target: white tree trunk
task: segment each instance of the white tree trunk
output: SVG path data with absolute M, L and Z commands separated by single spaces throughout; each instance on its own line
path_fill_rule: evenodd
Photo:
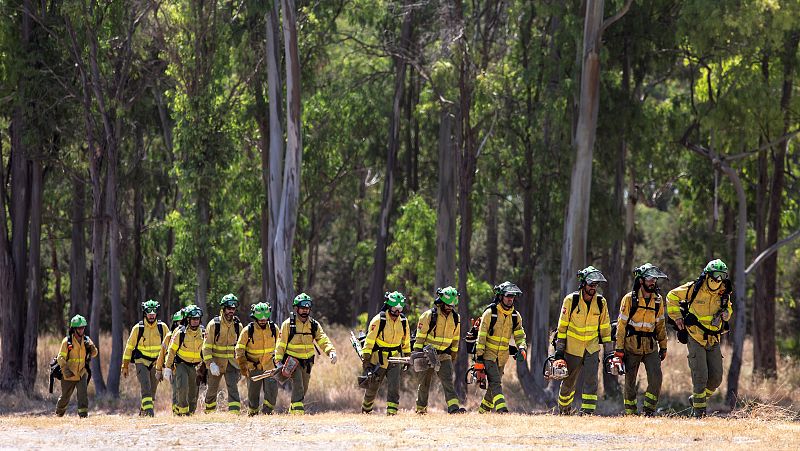
M 446 105 L 442 105 L 438 147 L 439 151 L 438 171 L 437 212 L 436 263 L 435 288 L 454 285 L 456 265 L 455 257 L 456 211 L 456 195 L 455 162 L 456 157 L 452 144 L 452 120 L 450 112 Z
M 288 312 L 291 299 L 294 295 L 292 268 L 292 251 L 297 219 L 298 203 L 302 157 L 300 85 L 301 77 L 297 37 L 295 4 L 294 0 L 282 0 L 283 14 L 283 26 L 286 66 L 286 83 L 287 133 L 286 156 L 284 163 L 283 184 L 278 221 L 276 227 L 275 250 L 275 267 L 278 319 L 284 317 Z

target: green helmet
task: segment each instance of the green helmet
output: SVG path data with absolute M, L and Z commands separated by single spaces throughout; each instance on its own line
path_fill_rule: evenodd
M 601 272 L 601 271 L 593 266 L 588 266 L 582 270 L 577 273 L 577 276 L 580 286 L 582 286 L 586 284 L 590 284 L 602 282 L 608 282 Z
M 172 319 L 173 322 L 178 322 L 182 321 L 185 317 L 185 312 L 183 308 L 173 314 Z
M 69 327 L 71 328 L 86 327 L 88 324 L 87 320 L 82 316 L 80 315 L 76 315 L 70 320 Z
M 146 301 L 141 303 L 141 308 L 144 314 L 153 313 L 157 313 L 158 309 L 160 308 L 160 304 L 156 301 L 151 299 L 151 300 Z
M 220 305 L 222 308 L 229 307 L 235 308 L 238 306 L 239 300 L 234 294 L 230 293 L 225 295 L 221 298 Z
M 293 303 L 293 307 L 304 307 L 311 308 L 312 304 L 312 298 L 305 293 L 300 293 L 294 298 Z
M 458 305 L 459 297 L 459 293 L 455 288 L 451 286 L 446 287 L 437 289 L 436 294 L 437 294 L 436 301 L 438 302 L 442 302 L 447 305 L 454 307 Z
M 261 302 L 253 305 L 251 307 L 250 317 L 256 320 L 269 319 L 271 315 L 271 307 L 269 303 L 265 302 Z
M 513 283 L 509 281 L 506 281 L 494 287 L 494 291 L 496 296 L 518 296 L 522 294 L 522 291 Z
M 703 272 L 704 275 L 708 275 L 717 280 L 721 280 L 727 278 L 728 274 L 728 267 L 721 259 L 716 259 L 709 262 L 704 269 Z
M 392 292 L 386 292 L 384 296 L 385 298 L 385 304 L 390 307 L 394 307 L 403 308 L 405 305 L 405 301 L 406 299 L 404 295 L 398 291 Z
M 650 263 L 646 263 L 634 269 L 633 274 L 635 278 L 640 278 L 668 279 L 667 275 L 658 268 Z
M 202 312 L 202 311 L 198 306 L 194 305 L 190 305 L 185 308 L 185 318 L 189 319 L 194 318 L 202 318 L 203 313 Z

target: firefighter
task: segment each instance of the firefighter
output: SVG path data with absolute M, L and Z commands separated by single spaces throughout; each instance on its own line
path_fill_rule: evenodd
M 154 398 L 158 382 L 156 378 L 156 369 L 154 363 L 157 361 L 164 337 L 168 333 L 167 325 L 156 318 L 160 304 L 154 300 L 149 300 L 141 304 L 142 313 L 144 318 L 133 327 L 129 336 L 123 356 L 121 368 L 122 375 L 127 378 L 129 374 L 129 367 L 132 360 L 135 366 L 141 394 L 140 416 L 154 416 Z
M 166 356 L 171 340 L 172 335 L 182 326 L 187 325 L 185 317 L 186 308 L 182 308 L 172 315 L 172 321 L 170 329 L 164 338 L 159 355 L 155 363 L 156 373 L 156 379 L 160 381 L 164 379 L 163 372 Z M 172 410 L 173 414 L 177 414 L 177 401 L 176 392 L 174 389 L 174 379 L 170 384 L 172 391 Z M 196 403 L 190 403 L 190 413 L 194 413 L 194 407 Z M 174 365 L 170 370 L 174 372 Z
M 615 339 L 615 356 L 623 360 L 625 367 L 624 404 L 625 414 L 637 415 L 636 384 L 637 375 L 640 364 L 644 363 L 647 379 L 647 388 L 644 395 L 643 408 L 645 416 L 653 416 L 656 410 L 662 382 L 661 362 L 665 359 L 667 352 L 666 319 L 666 305 L 663 300 L 657 283 L 659 279 L 667 279 L 666 275 L 657 267 L 648 262 L 634 269 L 634 288 L 621 299 Z
M 722 357 L 720 349 L 720 335 L 728 330 L 728 323 L 733 311 L 730 299 L 733 293 L 733 288 L 728 278 L 728 268 L 722 260 L 716 259 L 708 263 L 697 280 L 688 282 L 670 291 L 667 295 L 667 314 L 677 327 L 679 340 L 688 345 L 688 361 L 692 379 L 693 393 L 690 399 L 692 406 L 692 416 L 700 418 L 706 415 L 707 402 L 721 383 L 723 374 Z
M 408 355 L 411 351 L 410 340 L 410 333 L 406 317 L 402 313 L 405 303 L 405 296 L 397 291 L 385 293 L 385 302 L 381 312 L 373 317 L 370 322 L 362 354 L 362 365 L 365 370 L 372 367 L 378 366 L 375 377 L 366 388 L 362 404 L 362 413 L 368 414 L 372 412 L 377 392 L 384 378 L 388 379 L 386 415 L 396 415 L 399 407 L 401 366 L 397 364 L 390 364 L 387 360 L 391 357 Z
M 197 365 L 201 363 L 201 354 L 203 346 L 205 331 L 201 324 L 202 311 L 199 307 L 192 305 L 186 309 L 185 314 L 187 321 L 187 325 L 180 328 L 173 332 L 166 358 L 163 374 L 165 379 L 172 382 L 173 376 L 173 365 L 175 369 L 173 389 L 176 399 L 176 415 L 181 416 L 187 416 L 193 413 L 195 409 L 198 392 L 196 379 Z
M 62 373 L 61 386 L 61 393 L 56 406 L 56 415 L 60 417 L 65 414 L 73 391 L 77 391 L 78 413 L 79 417 L 84 418 L 88 417 L 88 404 L 87 387 L 90 373 L 87 367 L 88 361 L 98 355 L 98 349 L 90 338 L 85 334 L 87 323 L 86 319 L 80 315 L 76 315 L 70 320 L 68 334 L 62 341 L 57 361 Z
M 274 359 L 275 349 L 278 333 L 276 324 L 270 320 L 271 312 L 271 305 L 265 301 L 251 306 L 250 318 L 253 320 L 240 333 L 236 346 L 235 355 L 242 375 L 247 380 L 248 394 L 248 413 L 250 417 L 259 414 L 259 406 L 260 394 L 263 390 L 264 396 L 261 412 L 265 414 L 272 414 L 276 402 L 278 387 L 274 378 L 268 378 L 253 382 L 250 377 L 262 374 L 264 372 L 275 368 Z
M 423 312 L 419 319 L 414 347 L 415 351 L 422 350 L 424 346 L 429 344 L 434 347 L 439 355 L 440 369 L 436 374 L 442 385 L 448 413 L 464 413 L 465 409 L 461 408 L 454 387 L 454 370 L 453 366 L 459 349 L 460 325 L 458 314 L 455 310 L 459 300 L 459 292 L 453 287 L 437 288 L 434 305 L 431 309 Z M 427 413 L 428 397 L 431 381 L 435 370 L 431 368 L 419 374 L 420 382 L 418 388 L 416 404 L 416 413 L 421 414 Z
M 315 343 L 320 346 L 329 357 L 332 364 L 336 364 L 337 356 L 333 345 L 318 322 L 310 316 L 312 301 L 311 297 L 305 293 L 301 293 L 294 298 L 293 303 L 294 313 L 282 323 L 276 347 L 276 361 L 285 365 L 290 357 L 297 360 L 298 366 L 291 373 L 286 375 L 292 379 L 292 392 L 289 413 L 301 415 L 305 412 L 303 400 L 307 391 L 311 372 L 314 363 Z
M 205 397 L 205 413 L 210 413 L 216 410 L 220 382 L 224 376 L 227 387 L 229 412 L 238 414 L 240 410 L 240 397 L 238 391 L 239 368 L 235 358 L 235 347 L 242 327 L 239 318 L 235 315 L 239 300 L 234 294 L 229 293 L 222 297 L 220 315 L 213 318 L 207 325 L 205 340 L 203 347 L 203 358 L 208 371 L 207 390 Z
M 597 404 L 597 393 L 599 354 L 602 344 L 607 355 L 612 353 L 611 330 L 606 300 L 597 293 L 598 283 L 607 281 L 602 273 L 592 265 L 577 273 L 579 289 L 565 297 L 560 314 L 556 338 L 555 366 L 567 366 L 568 376 L 561 382 L 558 400 L 559 413 L 565 415 L 572 413 L 571 405 L 574 400 L 576 384 L 581 372 L 585 372 L 582 390 L 582 401 L 580 410 L 582 414 L 594 414 Z
M 502 378 L 504 371 L 504 367 L 510 356 L 509 344 L 516 344 L 515 360 L 524 361 L 527 357 L 527 344 L 521 316 L 516 310 L 514 306 L 515 299 L 522 294 L 521 290 L 513 283 L 507 281 L 494 287 L 495 297 L 493 301 L 483 312 L 476 347 L 476 358 L 475 367 L 476 371 L 484 371 L 488 381 L 488 388 L 479 408 L 479 413 L 487 413 L 493 409 L 499 413 L 508 413 L 506 401 L 502 391 Z

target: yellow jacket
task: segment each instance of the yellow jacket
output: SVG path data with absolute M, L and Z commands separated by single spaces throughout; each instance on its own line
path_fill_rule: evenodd
M 160 321 L 155 321 L 152 325 L 146 321 L 141 321 L 134 325 L 129 336 L 123 356 L 123 363 L 129 362 L 140 363 L 150 366 L 158 357 L 162 342 L 162 336 L 168 333 L 166 324 Z M 132 355 L 135 349 L 141 354 L 135 359 Z M 140 329 L 144 329 L 141 338 L 139 340 Z
M 410 338 L 410 333 L 405 317 L 399 317 L 395 320 L 384 311 L 373 317 L 369 325 L 364 347 L 362 351 L 362 358 L 370 357 L 370 361 L 373 365 L 379 364 L 384 368 L 388 368 L 388 357 L 400 356 L 411 353 Z M 383 330 L 379 336 L 378 332 L 380 328 L 381 316 L 385 316 L 385 325 Z M 372 352 L 378 348 L 383 348 L 378 352 Z M 394 348 L 394 350 L 386 349 L 387 348 Z
M 168 368 L 172 368 L 177 358 L 189 364 L 196 364 L 201 362 L 201 353 L 203 346 L 204 330 L 201 326 L 194 330 L 187 326 L 183 326 L 173 332 L 167 354 L 165 365 Z M 185 336 L 181 345 L 180 338 L 183 333 Z
M 289 355 L 299 359 L 311 359 L 314 355 L 314 342 L 316 342 L 323 350 L 327 355 L 336 350 L 318 322 L 316 328 L 316 333 L 312 338 L 312 321 L 317 321 L 310 318 L 304 323 L 298 319 L 296 322 L 296 332 L 289 343 L 286 342 L 290 339 L 291 323 L 295 316 L 293 313 L 290 318 L 288 318 L 282 323 L 281 328 L 280 335 L 277 342 L 275 360 L 279 362 L 283 361 L 285 355 Z
M 71 340 L 66 336 L 62 341 L 60 350 L 57 357 L 57 361 L 63 373 L 63 380 L 72 381 L 79 381 L 86 372 L 85 365 L 88 351 L 90 357 L 95 357 L 99 354 L 97 348 L 87 335 L 82 339 L 73 334 Z M 69 377 L 65 374 L 67 369 L 71 371 L 73 375 Z
M 449 349 L 453 354 L 459 350 L 459 344 L 461 324 L 456 325 L 454 312 L 446 316 L 442 312 L 438 306 L 433 307 L 438 309 L 435 327 L 431 327 L 430 322 L 432 315 L 431 309 L 423 312 L 419 319 L 416 338 L 414 346 L 414 350 L 421 350 L 426 344 L 430 344 L 438 351 L 444 351 Z
M 274 324 L 269 321 L 263 330 L 257 323 L 253 322 L 244 327 L 239 336 L 235 352 L 236 358 L 240 366 L 244 363 L 250 371 L 255 370 L 269 370 L 275 368 L 274 361 L 275 348 L 279 332 Z M 273 328 L 274 327 L 276 336 L 273 336 Z M 250 327 L 252 327 L 252 339 L 250 332 Z
M 229 362 L 238 369 L 238 365 L 235 361 L 235 347 L 239 337 L 236 324 L 238 320 L 235 316 L 233 321 L 226 321 L 221 311 L 220 315 L 209 322 L 206 328 L 205 340 L 203 346 L 203 359 L 207 366 L 213 362 L 217 364 L 223 373 Z M 218 337 L 215 342 L 215 337 L 217 330 L 219 326 L 219 332 Z M 239 323 L 238 329 L 242 329 L 241 323 Z
M 715 291 L 711 290 L 708 285 L 708 278 L 706 278 L 697 295 L 689 308 L 689 313 L 694 314 L 703 326 L 713 331 L 721 330 L 722 322 L 718 327 L 711 324 L 715 315 L 722 309 L 722 295 L 724 290 L 722 286 Z M 675 320 L 681 318 L 680 301 L 690 299 L 695 282 L 688 282 L 670 291 L 667 295 L 667 313 L 671 319 Z M 693 339 L 703 346 L 712 345 L 719 342 L 719 335 L 706 335 L 704 331 L 695 325 L 687 326 L 689 333 Z M 733 314 L 732 303 L 728 302 L 727 311 L 731 319 Z
M 566 340 L 566 352 L 574 356 L 583 357 L 585 352 L 590 354 L 600 351 L 600 343 L 611 343 L 611 331 L 607 304 L 603 298 L 598 309 L 598 294 L 594 295 L 587 305 L 580 292 L 574 292 L 565 297 L 560 314 L 557 335 L 557 340 Z M 577 294 L 578 296 L 577 304 L 574 309 L 571 309 L 573 297 Z
M 155 365 L 156 370 L 159 371 L 163 370 L 167 352 L 171 342 L 171 338 L 174 332 L 180 330 L 180 325 L 173 330 L 167 332 L 162 343 L 161 348 L 157 359 Z
M 627 352 L 642 355 L 667 348 L 666 321 L 665 315 L 666 309 L 666 303 L 660 295 L 648 293 L 641 288 L 637 295 L 637 307 L 633 317 L 629 318 L 632 305 L 632 292 L 627 293 L 621 301 L 616 333 L 616 349 L 623 349 Z M 629 325 L 635 331 L 655 335 L 651 337 L 631 335 L 626 337 L 626 330 Z M 654 347 L 657 340 L 658 348 Z
M 489 331 L 493 314 L 493 308 L 487 308 L 482 315 L 476 348 L 476 357 L 481 357 L 485 360 L 496 361 L 500 367 L 504 366 L 509 357 L 509 343 L 513 336 L 517 349 L 527 349 L 526 338 L 522 323 L 522 317 L 513 307 L 509 310 L 505 310 L 499 303 L 496 308 L 497 318 L 491 333 Z M 516 328 L 514 328 L 514 317 L 516 317 Z

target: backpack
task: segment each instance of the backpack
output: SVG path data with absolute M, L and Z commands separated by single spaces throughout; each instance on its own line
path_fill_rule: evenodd
M 215 345 L 218 340 L 220 334 L 220 330 L 221 320 L 220 316 L 216 316 L 212 321 L 213 321 L 215 325 L 214 340 Z M 233 319 L 234 325 L 235 334 L 238 339 L 240 333 L 241 323 L 238 317 L 234 315 Z
M 679 301 L 680 311 L 686 327 L 692 325 L 696 326 L 703 331 L 706 340 L 709 335 L 716 336 L 728 331 L 730 328 L 729 321 L 723 321 L 719 330 L 711 330 L 702 325 L 696 315 L 690 312 L 690 308 L 692 304 L 699 292 L 705 279 L 705 273 L 692 283 L 691 295 L 683 301 Z M 725 286 L 725 293 L 721 299 L 721 310 L 727 310 L 731 294 L 733 293 L 733 285 L 730 279 L 726 279 L 722 282 Z M 677 326 L 671 318 L 667 317 L 668 323 L 679 333 L 683 332 L 677 329 Z M 684 341 L 679 338 L 683 344 Z
M 178 348 L 182 347 L 183 346 L 188 326 L 184 325 L 180 326 L 179 335 L 179 344 Z M 205 333 L 205 329 L 204 326 L 200 325 L 199 328 L 201 335 Z M 177 359 L 177 355 L 176 353 L 176 357 Z
M 385 311 L 381 311 L 379 315 L 380 315 L 380 321 L 378 329 L 376 336 L 378 336 L 382 334 L 385 328 L 387 322 L 386 313 Z M 400 317 L 405 335 L 409 333 L 407 318 L 401 312 Z
M 431 314 L 427 334 L 433 333 L 435 338 L 436 327 L 438 319 L 438 307 L 435 306 L 431 308 Z M 452 312 L 453 315 L 455 328 L 457 328 L 459 324 L 460 318 L 457 312 L 454 309 Z
M 493 302 L 484 309 L 484 314 L 487 310 L 491 310 L 491 314 L 492 313 L 488 330 L 488 335 L 493 337 L 494 333 L 494 327 L 497 321 L 498 314 L 498 310 L 497 303 Z M 519 322 L 519 312 L 515 309 L 512 314 L 512 332 L 517 329 Z
M 152 359 L 144 355 L 138 350 L 138 346 L 144 334 L 144 322 L 142 319 L 137 325 L 139 329 L 138 335 L 134 349 L 132 352 L 131 359 L 132 361 L 138 359 L 143 359 L 147 360 L 151 362 L 150 367 L 155 362 L 155 358 Z M 159 344 L 163 343 L 165 333 L 166 324 L 158 319 L 157 323 L 157 327 L 159 332 L 160 338 Z
M 255 323 L 254 322 L 250 322 L 247 327 L 248 335 L 248 342 L 254 342 L 253 336 L 254 332 Z M 270 327 L 273 338 L 276 338 L 277 336 L 276 326 L 274 322 L 270 321 L 268 321 L 269 327 Z

